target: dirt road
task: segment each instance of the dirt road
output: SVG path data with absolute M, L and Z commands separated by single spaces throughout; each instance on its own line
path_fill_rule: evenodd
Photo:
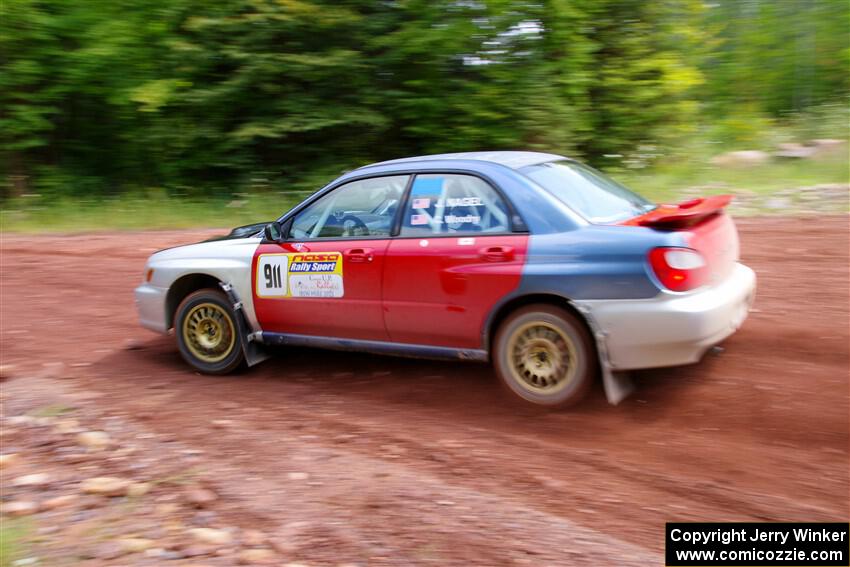
M 14 411 L 14 391 L 31 379 L 32 388 L 49 388 L 52 380 L 66 388 L 103 395 L 92 398 L 110 415 L 136 422 L 163 438 L 202 451 L 200 460 L 221 495 L 220 512 L 231 521 L 274 531 L 285 525 L 307 526 L 307 542 L 293 557 L 310 564 L 465 565 L 661 565 L 664 522 L 705 520 L 846 521 L 850 515 L 848 343 L 848 218 L 740 220 L 743 260 L 758 272 L 759 287 L 755 310 L 743 329 L 723 345 L 726 351 L 695 366 L 638 373 L 639 392 L 618 407 L 608 406 L 600 389 L 576 410 L 551 412 L 519 408 L 503 397 L 488 367 L 470 363 L 430 362 L 308 350 L 282 350 L 274 359 L 234 377 L 206 377 L 187 370 L 170 339 L 150 334 L 136 326 L 132 295 L 148 253 L 163 247 L 197 240 L 211 231 L 130 233 L 50 237 L 2 236 L 2 356 L 19 377 L 6 385 Z M 125 349 L 126 339 L 138 339 L 141 349 Z M 226 428 L 212 426 L 215 420 L 229 420 Z

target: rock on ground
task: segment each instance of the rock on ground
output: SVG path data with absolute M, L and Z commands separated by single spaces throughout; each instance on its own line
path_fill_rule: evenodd
M 770 160 L 770 155 L 765 152 L 756 150 L 743 150 L 724 153 L 714 157 L 710 160 L 711 164 L 720 167 L 747 167 L 765 164 Z
M 0 455 L 0 470 L 6 469 L 14 465 L 20 461 L 20 456 L 16 453 L 9 453 Z
M 815 147 L 806 146 L 799 143 L 782 143 L 778 145 L 778 151 L 773 152 L 773 156 L 780 158 L 803 159 L 807 159 L 813 157 L 816 151 Z
M 203 488 L 197 487 L 191 489 L 186 492 L 186 501 L 193 506 L 197 508 L 204 508 L 209 506 L 219 498 L 216 493 L 210 490 Z
M 0 505 L 0 513 L 13 517 L 24 516 L 34 514 L 39 511 L 39 507 L 35 502 L 29 501 L 12 501 Z
M 193 528 L 188 530 L 188 533 L 200 542 L 215 545 L 227 545 L 233 542 L 233 538 L 230 532 L 221 529 L 205 528 Z
M 41 510 L 48 511 L 56 509 L 69 507 L 75 504 L 79 501 L 79 496 L 75 494 L 69 494 L 58 496 L 43 501 L 41 505 Z
M 84 480 L 80 486 L 82 491 L 89 494 L 93 494 L 109 496 L 121 496 L 126 494 L 131 482 L 125 479 L 113 477 L 95 477 Z
M 110 438 L 108 434 L 102 431 L 90 431 L 81 433 L 77 437 L 77 443 L 90 450 L 96 451 L 105 449 L 110 443 Z
M 246 549 L 241 551 L 238 556 L 238 560 L 240 564 L 255 564 L 266 565 L 275 563 L 277 558 L 276 554 L 273 550 L 264 548 L 258 548 L 256 549 Z
M 13 480 L 12 484 L 17 487 L 39 487 L 47 485 L 50 481 L 50 476 L 46 473 L 35 473 L 18 477 Z
M 147 550 L 153 548 L 155 542 L 149 539 L 143 538 L 122 538 L 117 542 L 122 550 L 128 553 L 139 553 Z

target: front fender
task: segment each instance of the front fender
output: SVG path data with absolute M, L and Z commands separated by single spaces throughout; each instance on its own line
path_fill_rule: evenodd
M 154 270 L 150 284 L 157 288 L 169 290 L 182 278 L 197 275 L 214 278 L 220 282 L 231 285 L 235 293 L 241 300 L 247 322 L 255 330 L 260 330 L 254 308 L 251 278 L 252 261 L 254 253 L 261 240 L 257 238 L 236 240 L 208 242 L 166 250 L 152 255 L 147 264 L 147 270 Z M 168 314 L 163 313 L 167 321 Z

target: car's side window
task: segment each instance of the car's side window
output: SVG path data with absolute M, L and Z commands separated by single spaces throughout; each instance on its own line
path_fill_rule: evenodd
M 401 236 L 419 236 L 500 233 L 510 231 L 508 208 L 502 197 L 486 182 L 476 176 L 459 174 L 422 174 L 415 178 L 404 212 Z
M 408 180 L 409 175 L 401 175 L 365 179 L 351 182 L 337 188 L 322 197 L 295 216 L 290 233 L 291 237 L 301 240 L 328 238 L 388 237 L 390 233 L 397 209 Z

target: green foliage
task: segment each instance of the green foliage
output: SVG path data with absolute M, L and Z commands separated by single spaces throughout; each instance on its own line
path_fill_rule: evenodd
M 706 101 L 715 112 L 734 113 L 738 107 L 755 108 L 775 117 L 792 111 L 798 112 L 846 94 L 850 88 L 850 3 L 845 1 L 811 0 L 717 0 L 707 15 L 707 24 L 712 27 L 717 48 L 705 54 L 702 65 L 709 73 Z
M 653 0 L 341 0 L 118 0 L 106 3 L 5 0 L 0 6 L 0 168 L 2 196 L 36 193 L 45 197 L 102 200 L 125 193 L 140 194 L 147 187 L 162 187 L 167 197 L 228 199 L 239 191 L 274 197 L 281 191 L 314 189 L 343 170 L 371 161 L 414 154 L 481 149 L 535 149 L 566 153 L 607 166 L 607 155 L 664 154 L 706 139 L 714 148 L 764 146 L 775 141 L 764 134 L 781 130 L 799 140 L 823 129 L 823 117 L 844 116 L 831 122 L 830 137 L 847 137 L 847 96 L 850 91 L 850 4 L 844 0 Z

